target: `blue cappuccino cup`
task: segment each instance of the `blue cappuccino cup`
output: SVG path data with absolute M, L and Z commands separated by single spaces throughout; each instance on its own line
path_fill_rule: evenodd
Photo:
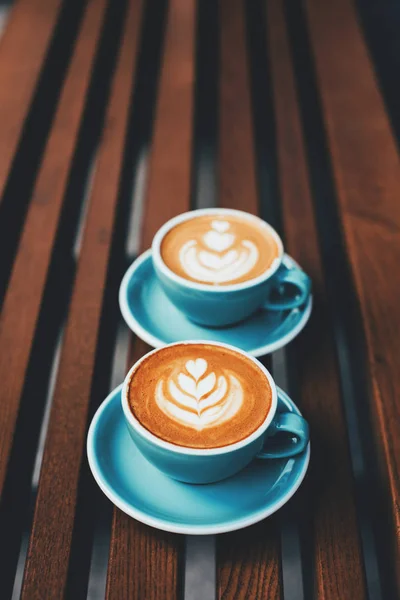
M 171 344 L 151 351 L 134 364 L 126 376 L 121 393 L 121 400 L 124 417 L 130 436 L 138 449 L 148 461 L 171 478 L 188 483 L 197 484 L 211 483 L 230 477 L 244 468 L 254 459 L 267 460 L 294 456 L 304 451 L 309 441 L 309 429 L 307 421 L 299 415 L 291 412 L 277 413 L 277 389 L 271 374 L 257 359 L 232 346 L 208 341 L 190 341 Z M 135 372 L 147 358 L 160 352 L 167 347 L 180 346 L 191 344 L 221 347 L 242 355 L 258 367 L 265 379 L 265 393 L 271 399 L 269 409 L 263 422 L 249 435 L 240 441 L 220 447 L 206 449 L 185 447 L 161 439 L 141 424 L 132 411 L 129 402 L 129 389 L 131 380 Z
M 277 311 L 292 309 L 304 305 L 308 300 L 311 289 L 311 280 L 296 264 L 289 268 L 283 264 L 284 251 L 281 239 L 275 230 L 262 219 L 242 211 L 218 208 L 219 209 L 201 209 L 182 214 L 166 222 L 155 235 L 152 245 L 152 259 L 156 274 L 161 285 L 168 298 L 191 320 L 201 325 L 218 327 L 232 324 L 244 320 L 260 308 Z M 231 216 L 253 225 L 274 240 L 277 250 L 277 255 L 266 270 L 255 278 L 231 284 L 217 285 L 190 280 L 178 274 L 169 268 L 163 259 L 161 249 L 164 238 L 172 229 L 185 222 L 202 216 L 214 216 L 218 224 L 224 223 L 224 218 Z M 210 232 L 218 242 L 229 234 L 219 231 Z M 196 249 L 191 248 L 191 253 Z

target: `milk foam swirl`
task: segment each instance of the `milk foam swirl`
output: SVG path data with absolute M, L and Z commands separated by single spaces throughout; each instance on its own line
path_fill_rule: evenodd
M 200 430 L 209 427 L 218 425 L 232 418 L 239 410 L 243 401 L 243 391 L 240 383 L 234 375 L 225 370 L 217 376 L 213 371 L 208 372 L 208 362 L 202 358 L 187 361 L 180 369 L 176 369 L 167 380 L 160 380 L 155 389 L 156 401 L 160 409 L 173 420 L 185 426 Z
M 221 284 L 241 278 L 251 271 L 257 263 L 259 256 L 259 252 L 255 244 L 248 240 L 239 240 L 230 230 L 230 222 L 222 220 L 212 220 L 211 229 L 204 234 L 201 240 L 192 239 L 186 242 L 180 250 L 179 255 L 180 263 L 185 273 L 193 279 L 207 283 Z

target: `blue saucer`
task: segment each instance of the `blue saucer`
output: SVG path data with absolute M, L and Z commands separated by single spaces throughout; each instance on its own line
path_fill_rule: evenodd
M 130 437 L 124 420 L 120 400 L 121 385 L 109 395 L 96 412 L 89 430 L 87 448 L 90 467 L 97 483 L 108 498 L 125 513 L 144 523 L 163 530 L 185 534 L 216 534 L 243 528 L 259 521 L 275 512 L 289 500 L 299 487 L 306 473 L 310 455 L 310 444 L 302 454 L 292 458 L 255 461 L 235 476 L 217 483 L 205 485 L 194 485 L 182 483 L 169 478 L 149 463 L 139 452 Z M 278 411 L 287 410 L 300 414 L 297 408 L 284 392 L 278 388 Z
M 273 311 L 261 310 L 244 321 L 234 325 L 222 328 L 211 328 L 193 323 L 185 317 L 165 295 L 159 283 L 154 270 L 151 257 L 151 249 L 142 255 L 130 266 L 121 283 L 119 294 L 120 309 L 127 324 L 134 333 L 151 346 L 157 348 L 169 343 L 188 340 L 207 340 L 225 343 L 238 347 L 257 357 L 270 353 L 286 345 L 299 334 L 306 324 L 310 316 L 312 307 L 312 296 L 303 307 L 285 311 Z M 283 263 L 289 267 L 296 263 L 286 254 Z

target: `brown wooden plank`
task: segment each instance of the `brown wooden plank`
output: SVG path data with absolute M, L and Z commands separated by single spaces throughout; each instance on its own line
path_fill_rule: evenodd
M 28 600 L 47 598 L 55 599 L 64 597 L 69 561 L 70 547 L 75 514 L 79 473 L 84 454 L 89 400 L 99 325 L 113 230 L 131 95 L 135 74 L 135 65 L 141 20 L 142 0 L 130 0 L 118 62 L 113 81 L 90 203 L 62 352 L 44 453 L 22 593 L 22 598 Z M 94 8 L 101 12 L 102 5 Z
M 400 405 L 399 399 L 400 373 L 398 366 L 400 319 L 398 300 L 400 285 L 399 265 L 400 261 L 400 180 L 399 159 L 394 139 L 368 54 L 357 20 L 353 4 L 348 0 L 341 0 L 323 5 L 317 0 L 310 0 L 307 4 L 309 24 L 339 203 L 349 258 L 362 313 L 367 342 L 368 370 L 372 391 L 372 420 L 376 428 L 376 441 L 384 484 L 387 488 L 393 532 L 390 542 L 399 568 L 400 558 Z M 400 569 L 397 567 L 398 583 L 400 594 Z
M 241 209 L 254 214 L 258 214 L 258 199 L 256 181 L 253 131 L 251 113 L 248 62 L 245 35 L 244 4 L 239 0 L 228 1 L 220 0 L 221 48 L 220 99 L 219 188 L 219 206 Z M 224 600 L 234 599 L 261 598 L 275 599 L 282 597 L 282 585 L 280 577 L 280 550 L 279 533 L 274 519 L 269 519 L 248 529 L 217 537 L 217 563 L 218 597 Z
M 3 358 L 0 362 L 0 376 L 2 383 L 0 409 L 0 489 L 1 494 L 22 390 L 51 254 L 72 158 L 92 66 L 105 8 L 105 0 L 94 0 L 88 6 L 62 93 L 53 127 L 28 212 L 17 255 L 3 307 L 0 324 L 0 350 Z
M 309 513 L 307 520 L 310 524 L 309 533 L 315 558 L 315 592 L 317 597 L 327 599 L 348 598 L 365 598 L 366 594 L 358 530 L 345 422 L 341 402 L 332 332 L 329 322 L 327 301 L 306 163 L 304 143 L 284 16 L 282 0 L 267 2 L 267 15 L 269 46 L 277 135 L 278 164 L 284 226 L 287 249 L 312 277 L 315 300 L 313 316 L 305 331 L 290 348 L 296 365 L 300 395 L 299 402 L 310 423 L 312 435 L 312 461 L 305 495 L 307 499 L 303 509 Z
M 143 225 L 141 247 L 143 251 L 148 248 L 157 229 L 167 220 L 189 208 L 190 200 L 191 168 L 191 154 L 194 82 L 195 4 L 193 0 L 171 0 L 169 11 L 161 77 L 159 87 L 154 138 L 152 143 L 150 171 L 145 216 Z
M 141 250 L 148 248 L 156 231 L 166 220 L 189 209 L 190 199 L 191 155 L 194 71 L 195 0 L 170 0 L 167 28 L 155 121 L 155 129 L 151 153 L 150 172 L 142 234 Z M 115 508 L 113 522 L 107 589 L 107 600 L 120 600 L 126 598 L 153 600 L 172 600 L 178 596 L 178 561 L 181 544 L 180 536 L 161 532 L 137 522 Z M 128 367 L 147 351 L 148 347 L 136 339 Z
M 219 115 L 220 123 L 220 133 L 218 159 L 219 191 L 219 206 L 241 209 L 254 214 L 258 213 L 258 200 L 255 169 L 254 142 L 253 138 L 248 63 L 245 35 L 244 6 L 240 0 L 220 0 L 219 5 L 220 39 L 220 82 L 219 99 L 220 111 Z
M 124 599 L 159 598 L 168 599 L 177 597 L 179 553 L 182 549 L 180 536 L 160 531 L 134 520 L 118 509 L 114 509 L 112 528 L 112 538 L 107 586 L 107 598 Z M 138 360 L 152 348 L 140 339 L 132 338 L 127 367 L 127 371 Z
M 280 549 L 279 532 L 276 519 L 271 517 L 253 526 L 240 531 L 221 535 L 217 539 L 217 572 L 218 588 L 217 597 L 223 600 L 246 600 L 250 598 L 266 598 L 273 600 L 282 598 L 282 587 L 279 556 Z
M 3 195 L 4 188 L 26 116 L 32 99 L 36 84 L 59 12 L 61 0 L 18 0 L 11 10 L 10 16 L 0 42 L 0 121 L 2 125 L 2 133 L 0 137 L 0 202 Z

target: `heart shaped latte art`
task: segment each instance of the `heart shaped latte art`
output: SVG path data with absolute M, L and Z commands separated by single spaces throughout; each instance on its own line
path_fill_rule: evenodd
M 207 251 L 201 250 L 197 256 L 199 262 L 202 266 L 218 271 L 222 270 L 224 268 L 234 264 L 237 260 L 239 255 L 236 250 L 231 250 L 222 255 L 218 255 L 211 253 Z
M 189 360 L 185 365 L 187 370 L 192 377 L 197 381 L 205 372 L 207 368 L 207 363 L 204 359 L 200 358 L 199 359 L 193 360 Z
M 224 253 L 219 253 L 202 249 L 195 240 L 190 240 L 183 245 L 179 253 L 179 257 L 182 268 L 187 275 L 196 281 L 213 284 L 228 283 L 244 276 L 253 269 L 259 258 L 259 253 L 257 247 L 251 241 L 243 240 L 240 244 Z M 211 234 L 216 232 L 207 232 Z
M 240 382 L 232 373 L 227 372 L 217 376 L 213 371 L 209 371 L 207 361 L 202 358 L 196 358 L 186 362 L 179 371 L 172 374 L 169 379 L 160 381 L 156 387 L 156 401 L 160 409 L 170 418 L 180 424 L 198 430 L 218 425 L 231 418 L 237 413 L 243 403 L 243 392 Z
M 230 226 L 229 222 L 221 220 L 213 220 L 211 223 L 211 228 L 220 233 L 223 233 L 227 231 L 230 227 Z
M 235 240 L 235 236 L 230 233 L 221 233 L 217 231 L 210 230 L 203 236 L 203 240 L 207 247 L 212 250 L 216 252 L 222 252 L 226 250 L 231 247 Z

